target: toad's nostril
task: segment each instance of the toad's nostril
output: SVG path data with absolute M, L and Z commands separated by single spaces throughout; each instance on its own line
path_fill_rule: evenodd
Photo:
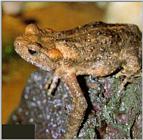
M 15 41 L 14 44 L 14 46 L 20 46 L 22 44 L 18 41 Z
M 19 47 L 21 43 L 19 42 L 17 42 L 17 44 Z

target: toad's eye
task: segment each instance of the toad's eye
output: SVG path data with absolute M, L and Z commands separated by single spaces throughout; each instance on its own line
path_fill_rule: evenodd
M 29 44 L 28 47 L 28 52 L 32 55 L 34 56 L 38 54 L 41 46 L 38 44 Z
M 38 54 L 37 53 L 37 51 L 30 49 L 28 49 L 28 52 L 32 55 Z

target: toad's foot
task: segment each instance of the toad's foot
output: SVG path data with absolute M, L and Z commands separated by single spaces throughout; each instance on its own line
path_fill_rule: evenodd
M 52 77 L 50 77 L 46 83 L 44 87 L 44 89 L 47 89 L 45 90 L 49 89 L 50 86 L 52 82 Z
M 49 79 L 45 86 L 45 88 L 47 91 L 47 95 L 50 96 L 51 96 L 54 90 L 57 86 L 58 80 L 59 80 L 58 76 L 55 76 L 54 74 L 53 79 L 51 78 Z
M 132 83 L 134 80 L 134 78 L 139 77 L 141 74 L 141 72 L 139 72 L 133 75 L 128 75 L 124 74 L 122 71 L 118 73 L 117 74 L 115 77 L 118 78 L 122 76 L 126 76 L 123 81 L 122 81 L 120 86 L 119 87 L 118 93 L 121 93 L 124 89 L 127 84 L 128 83 Z
M 138 77 L 142 74 L 141 73 L 137 73 L 137 74 L 131 76 L 130 74 L 130 76 L 126 76 L 123 81 L 122 80 L 120 87 L 119 85 L 118 96 L 123 96 L 121 94 L 125 87 L 128 83 L 132 83 L 134 80 L 134 78 Z
M 119 87 L 118 93 L 120 94 L 124 89 L 127 83 L 132 81 L 131 78 L 127 77 L 122 81 L 122 82 L 120 86 Z

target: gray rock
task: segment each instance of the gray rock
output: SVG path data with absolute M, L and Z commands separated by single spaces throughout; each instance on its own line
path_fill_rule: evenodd
M 74 138 L 85 139 L 97 139 L 101 138 L 108 139 L 117 139 L 128 138 L 126 139 L 135 138 L 141 138 L 141 128 L 137 122 L 139 121 L 138 116 L 141 115 L 141 108 L 142 104 L 141 97 L 141 77 L 135 78 L 133 82 L 126 85 L 123 91 L 119 95 L 118 93 L 121 80 L 117 79 L 112 76 L 101 78 L 95 78 L 91 76 L 79 76 L 78 79 L 81 88 L 85 94 L 86 99 L 88 104 L 88 108 L 84 117 L 84 121 L 79 129 L 78 136 Z M 24 89 L 20 104 L 16 110 L 12 114 L 8 122 L 10 124 L 35 124 L 35 138 L 48 138 L 53 139 L 62 138 L 63 134 L 67 131 L 68 117 L 72 108 L 72 101 L 69 93 L 68 92 L 67 87 L 64 83 L 60 81 L 57 86 L 56 90 L 52 96 L 47 95 L 47 91 L 44 87 L 50 77 L 53 75 L 42 70 L 32 73 Z M 137 132 L 135 132 L 135 128 L 139 128 Z

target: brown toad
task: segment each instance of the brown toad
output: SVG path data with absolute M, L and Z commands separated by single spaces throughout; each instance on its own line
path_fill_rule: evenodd
M 141 33 L 136 25 L 128 24 L 108 24 L 101 22 L 94 22 L 70 30 L 64 31 L 56 31 L 48 29 L 42 29 L 35 25 L 31 24 L 26 27 L 25 33 L 21 36 L 17 37 L 14 44 L 16 52 L 24 59 L 29 62 L 39 67 L 44 70 L 48 71 L 52 71 L 54 74 L 50 88 L 48 90 L 49 95 L 56 86 L 58 79 L 60 79 L 68 85 L 71 95 L 73 102 L 73 110 L 69 118 L 68 129 L 67 133 L 65 134 L 65 138 L 72 138 L 76 134 L 83 119 L 84 114 L 87 107 L 87 104 L 76 78 L 77 75 L 92 75 L 97 77 L 101 77 L 110 75 L 116 72 L 118 77 L 123 75 L 126 77 L 123 82 L 123 87 L 128 80 L 128 79 L 132 77 L 138 73 L 141 68 Z

